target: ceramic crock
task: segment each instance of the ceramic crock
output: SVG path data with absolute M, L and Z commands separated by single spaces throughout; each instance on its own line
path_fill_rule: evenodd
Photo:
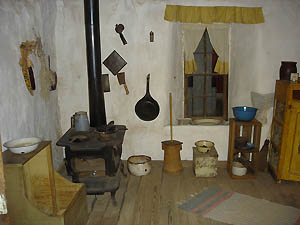
M 280 80 L 290 80 L 291 73 L 297 73 L 297 68 L 296 66 L 297 62 L 287 61 L 283 61 L 281 62 L 280 73 Z
M 136 176 L 141 176 L 148 175 L 151 171 L 151 157 L 144 155 L 133 155 L 135 156 L 130 156 L 127 161 L 128 163 L 127 162 L 128 169 L 130 173 Z

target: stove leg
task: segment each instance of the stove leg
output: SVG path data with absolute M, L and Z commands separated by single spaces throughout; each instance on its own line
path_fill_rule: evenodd
M 120 169 L 123 176 L 126 177 L 127 177 L 127 173 L 123 162 L 121 161 Z
M 77 175 L 73 175 L 72 178 L 72 182 L 75 183 L 80 183 L 79 180 L 78 176 Z
M 112 191 L 111 194 L 111 198 L 113 206 L 117 206 L 117 202 L 115 197 L 116 191 Z
M 65 167 L 66 167 L 67 175 L 72 176 L 72 169 L 70 167 L 67 159 L 64 159 Z

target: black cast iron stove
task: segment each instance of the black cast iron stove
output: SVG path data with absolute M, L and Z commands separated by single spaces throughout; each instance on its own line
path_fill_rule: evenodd
M 127 129 L 125 125 L 114 125 L 113 122 L 106 124 L 106 119 L 104 95 L 102 84 L 101 54 L 100 43 L 99 7 L 99 0 L 84 0 L 85 29 L 86 37 L 87 68 L 88 72 L 89 107 L 90 127 L 89 131 L 77 131 L 72 127 L 58 140 L 57 145 L 65 147 L 65 164 L 68 175 L 72 176 L 72 182 L 78 182 L 85 183 L 87 188 L 87 194 L 102 194 L 105 192 L 111 192 L 113 200 L 120 183 L 120 178 L 119 173 L 121 162 L 122 146 L 125 133 Z M 93 172 L 92 175 L 82 176 L 76 165 L 77 159 L 85 161 L 96 159 L 103 159 L 105 169 L 104 173 L 99 175 L 96 169 L 92 168 Z
M 119 172 L 121 162 L 122 146 L 123 141 L 126 129 L 125 125 L 113 125 L 111 130 L 98 132 L 98 130 L 92 127 L 87 131 L 76 131 L 75 128 L 71 128 L 61 137 L 56 145 L 65 147 L 65 156 L 66 154 L 65 164 L 68 175 L 72 176 L 72 181 L 78 183 L 86 183 L 87 194 L 102 194 L 105 192 L 111 192 L 113 198 L 119 186 L 120 181 Z M 103 160 L 105 168 L 104 174 L 99 174 L 96 168 L 85 168 L 85 171 L 89 170 L 94 173 L 83 175 L 82 171 L 78 170 L 76 163 L 76 159 L 87 161 L 99 158 L 104 159 Z

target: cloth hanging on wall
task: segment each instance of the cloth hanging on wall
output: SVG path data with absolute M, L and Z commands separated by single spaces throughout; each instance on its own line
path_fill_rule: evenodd
M 212 25 L 194 24 L 183 24 L 184 34 L 184 68 L 185 74 L 191 74 L 197 71 L 197 66 L 194 59 L 194 54 L 193 54 L 197 47 L 201 39 L 206 28 L 207 28 L 209 34 L 210 40 L 214 49 L 219 57 L 218 58 L 214 71 L 220 74 L 228 74 L 228 64 L 229 46 L 229 42 L 228 35 L 229 25 L 225 24 Z
M 191 6 L 171 5 L 167 5 L 165 10 L 165 14 L 164 19 L 168 21 L 174 22 L 193 23 L 201 23 L 210 24 L 215 22 L 218 23 L 232 23 L 253 24 L 264 23 L 264 19 L 263 12 L 261 7 L 246 7 L 224 6 L 217 6 L 213 7 L 201 6 Z

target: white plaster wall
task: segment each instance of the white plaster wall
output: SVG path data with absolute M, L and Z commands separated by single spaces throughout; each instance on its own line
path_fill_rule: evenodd
M 161 141 L 169 139 L 169 112 L 168 93 L 172 90 L 175 118 L 183 116 L 183 99 L 182 82 L 183 78 L 181 38 L 179 24 L 163 21 L 165 4 L 198 5 L 206 6 L 227 5 L 256 7 L 262 5 L 266 23 L 255 25 L 232 25 L 231 42 L 229 100 L 230 106 L 241 105 L 251 105 L 250 92 L 268 93 L 274 91 L 274 85 L 279 73 L 280 61 L 285 60 L 299 61 L 300 51 L 298 38 L 300 34 L 299 25 L 300 19 L 297 14 L 300 8 L 298 0 L 281 1 L 277 0 L 201 0 L 197 1 L 189 0 L 148 1 L 144 0 L 100 0 L 101 39 L 102 49 L 102 61 L 115 49 L 128 63 L 122 71 L 126 72 L 126 79 L 130 94 L 126 97 L 123 87 L 119 85 L 116 77 L 110 75 L 111 92 L 105 94 L 107 121 L 114 120 L 116 124 L 125 124 L 128 128 L 125 138 L 123 155 L 124 159 L 133 154 L 146 154 L 155 159 L 162 159 Z M 61 124 L 63 133 L 70 127 L 70 116 L 75 112 L 81 110 L 88 111 L 87 83 L 83 7 L 83 0 L 57 0 L 57 24 L 56 29 L 57 65 L 59 77 L 59 99 Z M 192 159 L 192 147 L 195 141 L 202 139 L 213 140 L 216 144 L 221 160 L 227 160 L 228 126 L 203 127 L 199 126 L 175 126 L 174 131 L 174 138 L 183 142 L 183 149 L 181 153 L 182 159 Z M 159 102 L 161 111 L 159 117 L 150 123 L 139 120 L 134 111 L 135 103 L 145 94 L 146 76 L 149 72 L 151 74 L 150 91 L 153 97 Z M 123 46 L 118 35 L 114 29 L 115 25 L 121 23 L 125 26 L 124 35 L 129 44 Z M 262 143 L 268 134 L 269 124 L 263 127 Z M 155 42 L 149 43 L 149 31 L 154 31 Z M 103 65 L 103 73 L 110 73 Z M 270 124 L 271 116 L 271 110 L 268 115 Z
M 19 63 L 20 55 L 19 46 L 23 41 L 30 40 L 35 40 L 33 29 L 41 38 L 45 53 L 51 56 L 51 65 L 53 70 L 55 70 L 55 47 L 54 38 L 56 11 L 56 5 L 55 1 L 39 0 L 30 0 L 24 1 L 18 0 L 14 1 L 8 0 L 2 0 L 0 3 L 0 72 L 1 79 L 0 86 L 0 132 L 3 143 L 11 139 L 18 138 L 36 136 L 48 140 L 52 140 L 54 165 L 56 169 L 62 161 L 62 149 L 55 149 L 55 143 L 58 135 L 57 122 L 57 92 L 53 91 L 48 101 L 43 100 L 40 96 L 39 73 L 40 67 L 38 58 L 35 56 L 31 56 L 34 66 L 35 81 L 37 90 L 34 91 L 34 96 L 31 96 L 26 87 Z

